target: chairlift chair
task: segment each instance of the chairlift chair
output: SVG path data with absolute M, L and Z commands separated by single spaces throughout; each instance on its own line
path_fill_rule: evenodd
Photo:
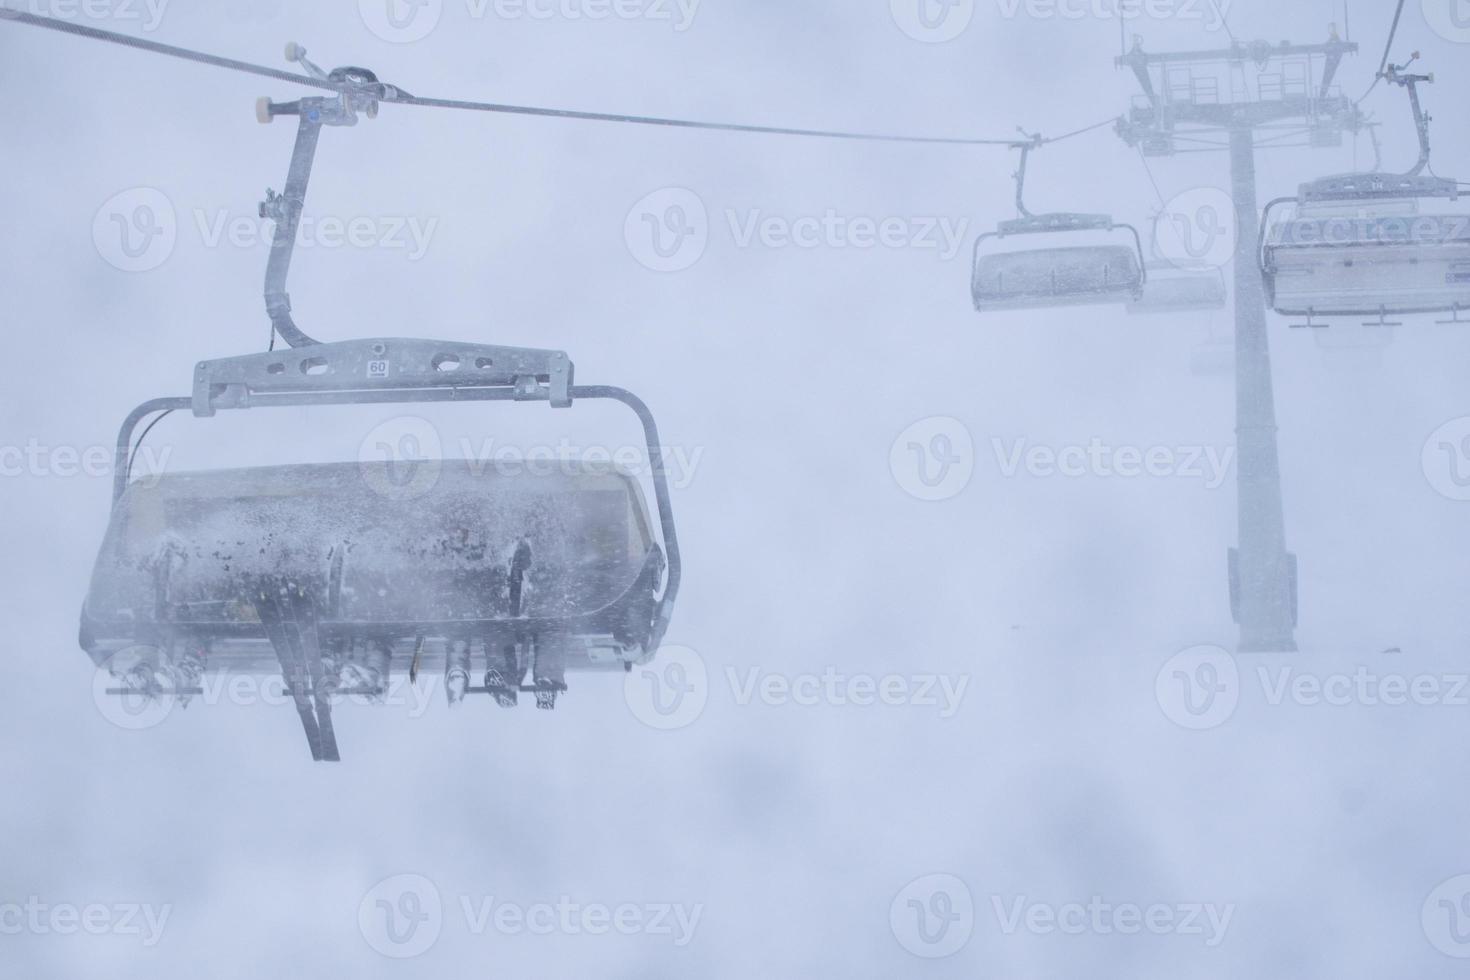
M 1149 315 L 1211 312 L 1225 308 L 1229 296 L 1221 270 L 1205 272 L 1181 268 L 1171 262 L 1161 261 L 1147 265 L 1147 280 L 1141 297 L 1127 305 L 1127 312 L 1136 315 Z M 1210 332 L 1205 342 L 1190 352 L 1190 374 L 1201 377 L 1225 374 L 1233 371 L 1235 360 L 1234 342 L 1228 339 L 1217 339 Z
M 980 235 L 974 247 L 972 295 L 976 311 L 985 312 L 1127 302 L 1139 300 L 1146 281 L 1141 238 L 1132 225 L 1116 224 L 1109 215 L 1076 213 L 1031 214 L 1024 204 L 1025 176 L 1030 153 L 1045 142 L 1038 136 L 1013 145 L 1022 155 L 1016 178 L 1016 204 L 1020 217 L 1000 223 L 996 231 Z M 1133 239 L 1132 245 L 1104 244 L 985 251 L 986 242 L 1000 243 L 1013 236 L 1128 231 Z
M 146 401 L 127 416 L 118 435 L 112 513 L 81 615 L 80 644 L 100 668 L 111 672 L 111 696 L 187 699 L 202 692 L 204 674 L 280 674 L 296 706 L 314 760 L 339 758 L 331 716 L 332 703 L 343 695 L 382 696 L 392 675 L 441 672 L 451 705 L 471 694 L 488 694 L 507 707 L 522 693 L 534 694 L 538 707 L 553 707 L 569 671 L 628 670 L 652 658 L 669 624 L 680 578 L 680 558 L 656 425 L 644 402 L 620 387 L 575 385 L 573 362 L 561 351 L 399 338 L 317 343 L 292 322 L 284 282 L 320 125 L 351 125 L 360 109 L 373 116 L 382 87 L 361 68 L 322 74 L 294 47 L 287 54 L 341 85 L 340 95 L 262 106 L 262 119 L 295 114 L 301 117 L 286 190 L 266 203 L 278 223 L 265 288 L 272 324 L 291 347 L 198 363 L 190 395 Z M 608 462 L 578 458 L 513 469 L 466 460 L 338 463 L 165 474 L 131 481 L 136 427 L 159 413 L 187 410 L 201 420 L 226 411 L 285 407 L 442 402 L 540 402 L 558 410 L 589 400 L 617 401 L 632 410 L 642 424 L 658 515 L 655 522 L 634 476 Z
M 1158 262 L 1147 265 L 1147 281 L 1141 297 L 1127 305 L 1127 312 L 1136 315 L 1152 315 L 1209 312 L 1220 310 L 1227 306 L 1228 294 L 1223 274 L 1219 269 L 1206 272 L 1182 269 L 1170 262 Z M 1209 333 L 1205 342 L 1190 353 L 1190 372 L 1196 376 L 1215 376 L 1232 372 L 1235 361 L 1234 342 L 1228 339 L 1220 340 Z
M 1159 262 L 1146 265 L 1146 283 L 1140 296 L 1127 304 L 1126 310 L 1132 314 L 1152 314 L 1209 311 L 1224 309 L 1228 296 L 1223 276 L 1219 270 L 1200 272 L 1180 268 L 1168 262 Z
M 1401 66 L 1390 66 L 1383 77 L 1408 90 L 1420 141 L 1420 158 L 1414 169 L 1403 175 L 1372 173 L 1327 177 L 1301 185 L 1297 197 L 1278 199 L 1267 206 L 1262 226 L 1261 263 L 1270 306 L 1282 315 L 1305 318 L 1304 326 L 1319 326 L 1321 317 L 1373 317 L 1372 326 L 1398 326 L 1389 316 L 1450 313 L 1449 323 L 1462 322 L 1459 312 L 1470 309 L 1470 214 L 1425 207 L 1424 202 L 1458 200 L 1460 185 L 1454 180 L 1424 174 L 1430 160 L 1429 116 L 1421 110 L 1417 84 L 1434 81 L 1432 75 L 1404 74 Z M 1271 225 L 1271 211 L 1285 204 L 1295 205 L 1289 217 Z

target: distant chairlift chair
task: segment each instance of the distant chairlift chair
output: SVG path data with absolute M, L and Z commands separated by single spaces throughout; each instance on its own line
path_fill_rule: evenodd
M 977 311 L 981 312 L 1134 302 L 1141 299 L 1146 279 L 1140 235 L 1132 226 L 1116 224 L 1109 215 L 1073 213 L 1032 214 L 1024 205 L 1025 178 L 1030 153 L 1045 142 L 1039 136 L 1013 145 L 1022 155 L 1016 178 L 1016 205 L 1020 217 L 1000 223 L 996 231 L 979 236 L 975 245 L 971 294 Z M 1120 230 L 1132 233 L 1132 245 L 1102 244 L 986 251 L 987 243 L 1002 243 L 1017 236 L 1056 235 L 1083 232 L 1112 232 Z
M 1142 295 L 1127 304 L 1127 312 L 1134 315 L 1151 315 L 1213 312 L 1226 308 L 1228 294 L 1223 274 L 1219 269 L 1206 272 L 1180 268 L 1169 262 L 1155 262 L 1146 267 L 1147 279 Z M 1232 339 L 1216 337 L 1212 332 L 1207 332 L 1206 340 L 1191 353 L 1190 372 L 1201 377 L 1230 373 L 1234 366 L 1234 344 Z
M 1149 263 L 1146 268 L 1146 283 L 1139 297 L 1127 303 L 1126 310 L 1131 314 L 1142 315 L 1216 311 L 1226 307 L 1228 295 L 1223 275 L 1219 270 L 1204 272 L 1181 269 L 1168 262 Z

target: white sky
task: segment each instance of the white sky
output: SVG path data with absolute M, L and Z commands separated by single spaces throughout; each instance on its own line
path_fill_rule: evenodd
M 1462 707 L 1272 704 L 1257 670 L 1443 677 L 1464 671 L 1470 506 L 1437 493 L 1420 460 L 1431 432 L 1470 412 L 1464 379 L 1470 341 L 1456 329 L 1415 321 L 1379 352 L 1322 350 L 1363 331 L 1316 336 L 1271 318 L 1289 547 L 1301 557 L 1302 655 L 1237 658 L 1243 686 L 1236 715 L 1214 731 L 1184 731 L 1160 710 L 1154 679 L 1173 654 L 1200 644 L 1232 645 L 1224 557 L 1234 538 L 1234 474 L 1216 490 L 1193 478 L 1005 475 L 1001 456 L 1014 445 L 1228 449 L 1234 444 L 1230 380 L 1190 374 L 1191 353 L 1230 326 L 1225 315 L 1130 319 L 1110 308 L 978 317 L 968 303 L 969 242 L 1013 211 L 1006 151 L 809 141 L 386 107 L 377 119 L 324 133 L 306 213 L 432 227 L 425 249 L 303 248 L 290 283 L 298 322 L 322 340 L 401 335 L 568 349 L 583 383 L 623 384 L 652 405 L 666 443 L 702 456 L 692 480 L 674 494 L 686 575 L 668 642 L 697 651 L 711 684 L 703 716 L 679 732 L 654 732 L 630 712 L 618 677 L 577 678 L 557 713 L 344 708 L 337 718 L 344 765 L 311 766 L 289 707 L 198 706 L 145 733 L 121 731 L 93 704 L 91 663 L 75 646 L 76 617 L 106 517 L 110 478 L 31 473 L 0 479 L 0 530 L 10 636 L 0 772 L 0 929 L 6 903 L 143 903 L 172 910 L 156 946 L 129 935 L 0 934 L 0 959 L 24 975 L 483 974 L 637 976 L 1458 976 L 1420 926 L 1427 895 L 1469 867 Z M 108 447 L 125 412 L 149 396 L 186 393 L 194 361 L 262 349 L 264 244 L 210 244 L 208 228 L 252 216 L 265 188 L 282 186 L 293 128 L 254 122 L 255 96 L 296 97 L 290 86 L 0 23 L 3 326 L 8 345 L 1 446 Z M 685 31 L 659 19 L 473 16 L 463 0 L 445 0 L 437 29 L 413 44 L 376 38 L 353 3 L 170 2 L 152 29 L 142 3 L 94 20 L 37 0 L 32 10 L 282 68 L 282 44 L 299 40 L 321 65 L 362 64 L 416 94 L 774 124 L 1007 137 L 1019 126 L 1058 134 L 1123 112 L 1136 87 L 1115 68 L 1117 20 L 979 0 L 969 29 L 947 44 L 922 44 L 900 31 L 886 3 L 702 0 Z M 353 457 L 390 410 L 165 421 L 152 438 L 178 468 Z M 1146 229 L 1159 202 L 1136 154 L 1106 128 L 1036 155 L 1032 207 L 1109 211 Z M 657 935 L 472 934 L 459 904 L 495 902 L 703 906 L 692 943 Z M 1029 901 L 1234 906 L 1218 948 L 1195 936 L 1006 933 L 997 911 Z M 729 676 L 822 674 L 968 677 L 953 718 L 927 706 L 740 704 Z M 946 222 L 965 231 L 961 249 L 740 246 L 732 229 L 757 214 L 790 222 L 832 211 L 844 217 Z M 441 937 L 422 957 L 402 963 L 376 954 L 358 926 L 358 907 L 377 881 L 406 872 L 432 879 L 446 904 Z M 432 415 L 447 437 L 620 446 L 638 433 L 616 412 L 506 407 Z M 1440 174 L 1466 170 L 1467 46 L 1436 34 L 1410 0 L 1395 53 L 1422 50 Z M 890 904 L 909 881 L 936 872 L 962 878 L 975 900 L 973 937 L 950 959 L 916 960 L 889 928 Z M 930 504 L 906 495 L 888 466 L 893 440 L 918 419 L 959 419 L 975 442 L 974 478 L 958 497 Z M 709 213 L 709 247 L 692 269 L 658 274 L 639 264 L 623 233 L 634 202 L 668 186 L 693 191 Z M 94 218 L 116 194 L 154 187 L 171 205 L 177 242 L 157 269 L 120 272 L 94 241 Z M 1321 41 L 1334 5 L 1236 0 L 1229 21 L 1240 37 Z M 1354 164 L 1348 147 L 1261 155 L 1261 200 Z M 1198 153 L 1152 163 L 1164 196 L 1227 186 L 1224 157 Z M 1352 9 L 1362 54 L 1342 68 L 1350 95 L 1368 87 L 1390 17 L 1384 2 Z M 1408 112 L 1382 88 L 1364 105 L 1383 121 L 1388 168 L 1413 161 Z M 1184 13 L 1138 26 L 1151 48 L 1224 43 Z

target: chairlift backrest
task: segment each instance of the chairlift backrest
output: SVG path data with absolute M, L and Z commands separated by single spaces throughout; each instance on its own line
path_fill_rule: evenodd
M 116 508 L 100 554 L 85 607 L 95 636 L 125 630 L 187 630 L 203 637 L 257 624 L 251 592 L 262 580 L 292 581 L 311 591 L 322 605 L 323 618 L 345 633 L 373 634 L 386 627 L 408 632 L 447 622 L 508 621 L 516 615 L 565 619 L 597 613 L 633 588 L 656 545 L 641 492 L 630 474 L 606 465 L 568 458 L 546 466 L 458 460 L 418 461 L 415 473 L 396 463 L 337 463 L 167 474 L 132 484 Z M 521 542 L 529 546 L 531 587 L 520 610 L 510 609 L 508 579 L 511 559 Z
M 1043 308 L 1102 303 L 1121 303 L 1137 298 L 1146 279 L 1137 232 L 1129 226 L 1116 225 L 1109 216 L 1097 214 L 1058 213 L 1026 216 L 1001 223 L 995 233 L 981 236 L 976 242 L 971 294 L 978 312 Z M 1072 232 L 1109 232 L 1122 229 L 1133 234 L 1134 245 L 1117 244 L 1029 248 L 983 253 L 984 244 L 1022 235 L 1054 235 Z

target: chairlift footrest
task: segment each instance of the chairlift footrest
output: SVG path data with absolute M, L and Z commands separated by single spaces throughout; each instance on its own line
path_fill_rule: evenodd
M 563 683 L 553 683 L 551 684 L 522 684 L 517 686 L 507 687 L 472 686 L 466 688 L 466 693 L 473 694 L 508 695 L 520 693 L 534 694 L 539 693 L 565 693 L 569 687 Z
M 559 351 L 415 339 L 387 338 L 326 343 L 199 362 L 195 369 L 191 410 L 198 417 L 212 416 L 217 410 L 251 408 L 253 395 L 282 396 L 365 391 L 502 387 L 514 390 L 516 400 L 549 400 L 554 408 L 570 406 L 574 367 L 567 353 Z

